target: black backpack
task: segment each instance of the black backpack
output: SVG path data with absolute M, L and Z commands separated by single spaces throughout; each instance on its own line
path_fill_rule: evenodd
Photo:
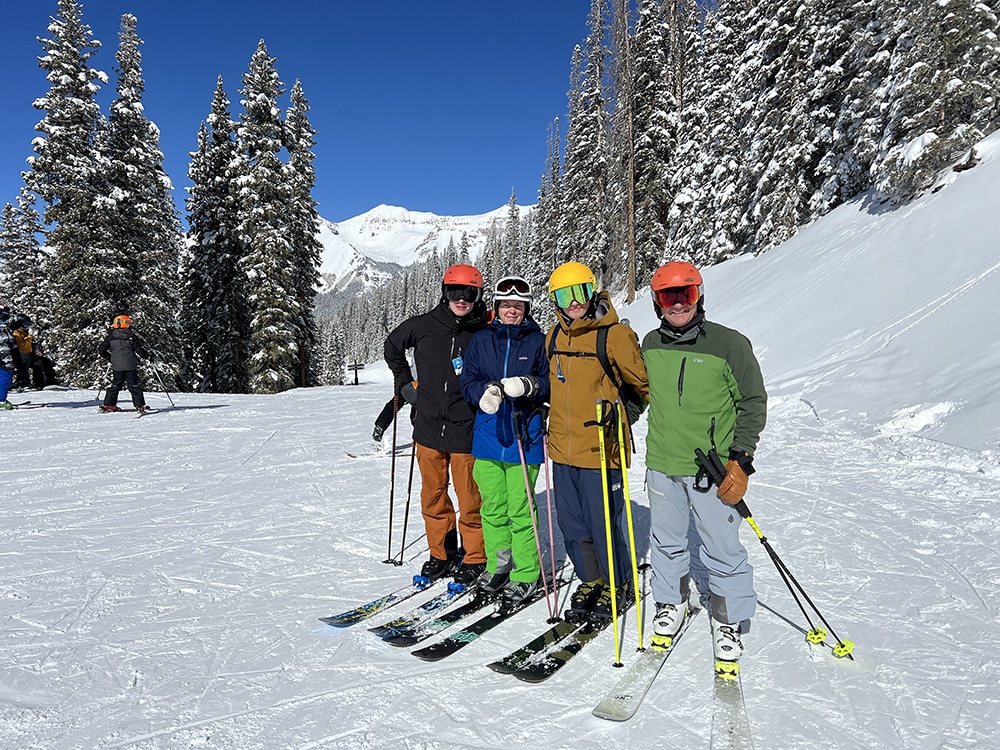
M 618 391 L 620 399 L 625 409 L 629 426 L 633 425 L 638 419 L 645 407 L 645 400 L 640 397 L 633 386 L 623 381 L 615 371 L 610 362 L 607 352 L 607 345 L 608 331 L 612 325 L 620 325 L 620 323 L 613 323 L 608 326 L 598 327 L 596 353 L 586 352 L 561 351 L 556 349 L 556 342 L 561 326 L 557 323 L 548 346 L 548 357 L 550 361 L 554 355 L 585 357 L 597 357 L 609 379 Z

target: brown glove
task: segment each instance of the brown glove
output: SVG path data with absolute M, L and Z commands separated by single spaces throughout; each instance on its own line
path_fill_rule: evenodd
M 718 486 L 717 496 L 725 502 L 732 505 L 739 503 L 743 499 L 748 487 L 748 476 L 736 460 L 730 460 L 725 464 L 726 476 Z

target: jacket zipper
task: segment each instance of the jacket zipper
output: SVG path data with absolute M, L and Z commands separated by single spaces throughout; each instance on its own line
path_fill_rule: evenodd
M 684 376 L 686 364 L 686 357 L 682 358 L 682 360 L 678 380 L 678 406 L 682 406 L 682 400 L 684 384 Z

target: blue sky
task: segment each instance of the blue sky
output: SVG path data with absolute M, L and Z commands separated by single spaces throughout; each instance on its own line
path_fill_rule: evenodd
M 104 47 L 90 62 L 111 78 L 99 97 L 104 112 L 114 97 L 114 70 L 121 14 L 130 12 L 137 16 L 146 85 L 146 114 L 158 125 L 176 203 L 183 212 L 189 152 L 195 148 L 198 127 L 208 114 L 217 76 L 222 75 L 235 117 L 241 110 L 238 89 L 259 39 L 264 39 L 287 90 L 299 77 L 311 106 L 310 119 L 318 133 L 316 197 L 322 217 L 338 222 L 383 203 L 445 215 L 480 214 L 506 204 L 513 187 L 522 205 L 535 203 L 545 160 L 547 128 L 553 117 L 564 118 L 573 46 L 584 41 L 589 0 L 431 0 L 257 2 L 253 0 L 174 0 L 170 2 L 91 0 L 83 1 L 83 18 Z M 37 62 L 50 18 L 57 10 L 56 0 L 5 3 L 0 31 L 0 66 L 6 73 L 4 116 L 0 120 L 0 204 L 15 200 L 40 113 L 30 106 L 49 87 Z

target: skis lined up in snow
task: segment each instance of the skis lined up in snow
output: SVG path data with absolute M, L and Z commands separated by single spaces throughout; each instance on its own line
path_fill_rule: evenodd
M 610 618 L 592 619 L 588 620 L 560 642 L 559 646 L 556 650 L 539 654 L 528 659 L 512 673 L 515 678 L 524 682 L 535 683 L 545 681 L 561 669 L 589 643 L 611 624 Z
M 487 666 L 494 671 L 503 674 L 512 674 L 531 659 L 551 648 L 582 627 L 584 623 L 574 623 L 560 618 L 554 625 L 521 647 L 501 659 L 491 662 Z
M 472 588 L 449 582 L 446 591 L 395 618 L 382 624 L 369 628 L 371 632 L 383 639 L 389 637 L 405 634 L 433 617 L 437 613 L 471 592 Z
M 691 623 L 702 609 L 691 606 L 678 633 L 672 638 L 664 638 L 654 635 L 650 644 L 628 668 L 626 673 L 605 696 L 592 711 L 594 716 L 614 721 L 625 721 L 634 716 L 664 664 Z
M 432 587 L 435 583 L 424 577 L 416 575 L 410 583 L 374 600 L 337 614 L 319 618 L 321 622 L 336 627 L 347 627 L 367 619 L 395 605 Z
M 438 661 L 455 653 L 501 623 L 542 598 L 544 591 L 540 589 L 523 602 L 515 606 L 505 606 L 503 602 L 498 603 L 493 611 L 442 640 L 421 649 L 414 651 L 413 655 L 426 661 Z
M 711 736 L 711 749 L 716 750 L 746 750 L 754 748 L 747 714 L 744 703 L 743 689 L 738 667 L 735 662 L 727 662 L 728 667 L 721 669 L 716 661 L 716 675 L 714 681 L 713 706 Z
M 437 615 L 425 619 L 405 631 L 384 636 L 383 640 L 395 646 L 404 647 L 415 645 L 446 629 L 457 622 L 487 606 L 496 600 L 495 595 L 491 595 L 475 590 L 470 599 L 461 605 L 449 608 Z M 468 593 L 469 589 L 476 589 L 473 584 L 462 593 Z

